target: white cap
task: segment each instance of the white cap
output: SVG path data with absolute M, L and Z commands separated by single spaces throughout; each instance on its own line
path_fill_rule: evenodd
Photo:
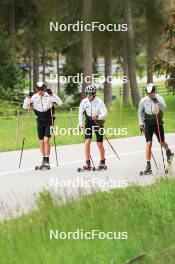
M 148 93 L 152 93 L 155 92 L 155 85 L 153 83 L 149 83 L 146 88 L 146 92 Z
M 37 87 L 40 88 L 46 85 L 45 84 L 44 82 L 43 82 L 37 82 Z

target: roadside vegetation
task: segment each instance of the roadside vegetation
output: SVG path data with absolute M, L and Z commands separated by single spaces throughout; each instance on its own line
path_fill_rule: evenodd
M 83 263 L 91 264 L 102 263 L 124 264 L 128 260 L 144 252 L 146 255 L 138 260 L 136 263 L 151 264 L 174 264 L 175 254 L 175 194 L 174 190 L 175 186 L 175 180 L 161 180 L 150 186 L 142 187 L 131 186 L 125 189 L 117 189 L 106 192 L 97 192 L 91 195 L 83 196 L 78 200 L 61 204 L 59 198 L 55 199 L 59 201 L 56 205 L 51 196 L 47 191 L 43 191 L 39 196 L 37 202 L 38 210 L 34 211 L 22 216 L 15 220 L 11 220 L 0 223 L 0 234 L 1 232 L 0 246 L 1 264 L 16 264 L 23 263 L 27 264 L 31 263 L 35 264 L 62 263 L 66 264 Z M 123 240 L 101 240 L 97 239 L 91 240 L 57 240 L 49 238 L 50 230 L 57 230 L 65 232 L 72 231 L 76 231 L 81 228 L 85 231 L 97 230 L 105 232 L 113 231 L 120 232 L 127 232 L 128 238 Z

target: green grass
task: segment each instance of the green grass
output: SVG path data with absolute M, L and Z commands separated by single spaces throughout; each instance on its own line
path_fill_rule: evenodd
M 162 180 L 155 184 L 145 187 L 131 187 L 124 189 L 116 189 L 105 193 L 98 192 L 91 195 L 82 197 L 77 201 L 71 202 L 64 205 L 53 205 L 52 199 L 47 191 L 43 192 L 38 200 L 38 211 L 32 212 L 17 219 L 0 223 L 0 232 L 1 236 L 0 243 L 0 263 L 4 264 L 37 263 L 48 264 L 65 263 L 63 264 L 85 263 L 89 264 L 104 263 L 123 264 L 127 260 L 143 252 L 147 255 L 135 263 L 148 264 L 173 264 L 175 257 L 175 191 L 175 180 Z M 49 239 L 49 229 L 62 231 L 66 232 L 81 229 L 85 231 L 98 230 L 106 232 L 115 231 L 127 232 L 129 238 L 125 240 L 61 240 Z
M 0 151 L 6 151 L 19 149 L 21 148 L 22 140 L 24 136 L 26 137 L 25 148 L 38 148 L 38 143 L 36 127 L 36 118 L 31 110 L 28 120 L 26 117 L 26 114 L 23 110 L 23 115 L 21 115 L 19 125 L 19 140 L 17 145 L 15 140 L 16 134 L 16 117 L 8 114 L 8 118 L 0 118 L 0 139 L 1 137 Z M 137 110 L 133 107 L 126 107 L 123 109 L 121 108 L 119 98 L 108 110 L 108 115 L 106 119 L 105 127 L 108 128 L 110 127 L 119 129 L 120 128 L 127 128 L 128 132 L 127 136 L 133 136 L 140 135 L 140 131 L 138 127 Z M 164 114 L 165 128 L 166 133 L 175 131 L 175 122 L 173 122 L 175 113 L 175 96 L 169 95 L 164 97 L 168 107 L 168 111 Z M 56 115 L 56 120 L 55 125 L 61 128 L 61 127 L 66 128 L 70 127 L 70 120 L 69 111 L 60 111 L 58 108 Z M 82 143 L 82 136 L 70 136 L 72 135 L 62 136 L 58 135 L 56 138 L 57 145 L 61 145 L 78 143 Z M 74 109 L 73 112 L 72 126 L 77 128 L 78 122 L 78 109 Z M 113 136 L 113 138 L 117 138 L 123 135 L 116 135 L 118 136 Z

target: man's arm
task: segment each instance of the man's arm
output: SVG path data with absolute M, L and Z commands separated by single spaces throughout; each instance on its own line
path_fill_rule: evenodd
M 32 103 L 32 97 L 29 96 L 24 99 L 23 108 L 25 109 L 29 109 Z
M 83 117 L 84 111 L 83 102 L 80 103 L 79 112 L 79 127 L 83 127 Z
M 165 101 L 163 97 L 159 95 L 157 95 L 155 96 L 158 102 L 157 101 L 160 110 L 163 112 L 165 112 L 167 109 Z
M 51 97 L 52 104 L 55 106 L 61 106 L 63 103 L 61 99 L 55 94 L 54 93 Z
M 139 124 L 140 126 L 144 126 L 144 107 L 142 99 L 139 103 L 138 110 L 138 114 Z
M 103 101 L 100 105 L 99 110 L 100 114 L 99 114 L 97 119 L 100 120 L 102 120 L 106 117 L 107 113 L 107 109 L 105 104 L 104 103 Z

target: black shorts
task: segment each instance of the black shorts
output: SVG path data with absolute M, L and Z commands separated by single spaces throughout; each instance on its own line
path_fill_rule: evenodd
M 48 121 L 41 121 L 37 120 L 37 128 L 38 136 L 39 140 L 43 140 L 45 138 L 43 137 L 47 137 L 50 138 L 51 136 L 50 128 L 52 125 L 52 123 Z
M 148 142 L 152 141 L 153 135 L 155 133 L 159 142 L 160 142 L 160 138 L 161 138 L 161 142 L 164 142 L 165 141 L 164 130 L 163 125 L 159 125 L 160 129 L 160 137 L 159 134 L 157 125 L 153 125 L 151 124 L 145 123 L 145 134 L 146 142 Z
M 92 139 L 92 136 L 95 131 L 96 137 L 96 141 L 99 142 L 103 142 L 104 131 L 103 126 L 104 128 L 103 124 L 99 124 L 99 126 L 96 125 L 94 121 L 88 120 L 86 120 L 85 129 L 85 139 Z

